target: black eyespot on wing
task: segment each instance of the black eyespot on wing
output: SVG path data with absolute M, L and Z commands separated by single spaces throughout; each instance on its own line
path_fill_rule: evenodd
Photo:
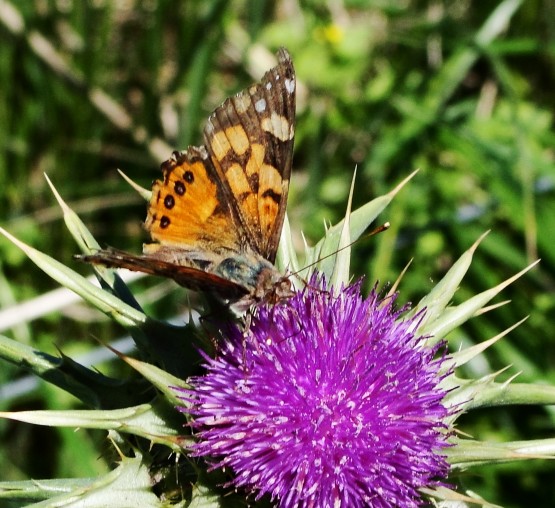
M 182 181 L 176 181 L 174 185 L 174 191 L 175 191 L 177 195 L 182 196 L 184 195 L 186 190 L 185 186 Z
M 164 206 L 169 210 L 170 210 L 174 207 L 175 203 L 175 198 L 170 194 L 168 194 L 164 199 Z

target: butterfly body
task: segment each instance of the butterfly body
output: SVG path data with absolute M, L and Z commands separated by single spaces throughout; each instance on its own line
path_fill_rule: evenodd
M 261 300 L 276 300 L 291 293 L 290 282 L 273 266 L 284 219 L 292 161 L 295 115 L 295 73 L 289 54 L 283 49 L 278 52 L 279 64 L 266 73 L 261 81 L 227 100 L 211 114 L 204 130 L 205 145 L 174 153 L 161 167 L 164 177 L 154 183 L 145 225 L 154 243 L 144 245 L 142 255 L 138 256 L 111 249 L 103 250 L 91 255 L 83 256 L 83 260 L 112 267 L 120 267 L 168 277 L 188 288 L 213 292 L 226 299 L 240 301 L 246 306 Z

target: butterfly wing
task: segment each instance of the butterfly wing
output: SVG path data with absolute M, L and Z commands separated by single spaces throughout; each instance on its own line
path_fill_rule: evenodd
M 174 153 L 171 158 L 161 165 L 163 178 L 154 182 L 145 225 L 155 243 L 143 245 L 143 255 L 137 256 L 113 249 L 101 250 L 91 255 L 80 257 L 83 261 L 113 267 L 118 267 L 171 278 L 183 286 L 196 290 L 213 290 L 228 298 L 240 296 L 248 292 L 248 288 L 226 279 L 215 273 L 224 259 L 234 256 L 241 248 L 240 227 L 230 206 L 218 176 L 204 147 L 189 147 L 187 151 Z
M 227 99 L 209 118 L 204 133 L 205 143 L 217 173 L 230 196 L 235 215 L 246 235 L 246 240 L 254 251 L 274 263 L 285 213 L 292 162 L 295 122 L 295 74 L 291 58 L 283 47 L 278 53 L 279 64 L 266 73 L 260 82 Z
M 152 239 L 167 249 L 172 247 L 183 251 L 194 250 L 209 251 L 216 254 L 224 252 L 239 252 L 241 247 L 240 226 L 233 211 L 225 190 L 207 152 L 204 147 L 189 147 L 185 152 L 174 152 L 171 158 L 162 164 L 163 179 L 156 181 L 153 185 L 151 198 L 145 223 L 145 229 L 149 232 Z M 157 243 L 146 247 L 149 252 L 155 251 Z
M 273 268 L 268 264 L 274 262 L 284 218 L 292 158 L 295 112 L 295 76 L 292 62 L 285 49 L 278 52 L 279 64 L 265 74 L 261 81 L 226 101 L 210 116 L 204 134 L 207 147 L 189 147 L 185 152 L 175 152 L 169 160 L 162 164 L 163 178 L 154 183 L 145 226 L 155 243 L 145 245 L 141 257 L 110 249 L 80 258 L 87 262 L 128 269 L 171 278 L 186 287 L 198 290 L 214 290 L 224 297 L 238 298 L 257 288 L 259 272 Z
M 249 292 L 242 286 L 208 271 L 201 264 L 197 267 L 184 265 L 164 260 L 152 255 L 144 255 L 136 256 L 123 251 L 110 248 L 99 251 L 95 254 L 79 257 L 81 260 L 95 264 L 100 264 L 113 268 L 125 268 L 131 270 L 173 279 L 179 284 L 190 289 L 202 291 L 216 291 L 223 298 L 237 299 Z

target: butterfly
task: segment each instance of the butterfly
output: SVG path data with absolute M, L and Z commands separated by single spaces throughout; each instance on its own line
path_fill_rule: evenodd
M 204 146 L 189 146 L 186 151 L 176 152 L 160 166 L 164 177 L 154 182 L 145 225 L 154 243 L 143 244 L 143 255 L 135 255 L 114 249 L 105 249 L 80 258 L 86 262 L 138 271 L 170 278 L 190 289 L 211 292 L 244 308 L 261 301 L 278 300 L 291 295 L 291 282 L 275 268 L 274 263 L 284 220 L 292 162 L 295 125 L 296 78 L 292 61 L 287 51 L 283 47 L 277 53 L 278 65 L 268 71 L 259 82 L 230 97 L 211 114 L 204 129 Z

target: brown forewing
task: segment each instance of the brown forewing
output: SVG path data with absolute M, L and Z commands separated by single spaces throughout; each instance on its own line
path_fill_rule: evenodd
M 265 74 L 261 81 L 227 100 L 209 117 L 204 133 L 205 143 L 219 175 L 231 198 L 231 205 L 246 234 L 245 240 L 249 243 L 252 249 L 274 263 L 285 213 L 292 160 L 295 119 L 295 72 L 289 55 L 284 48 L 278 52 L 279 64 Z

